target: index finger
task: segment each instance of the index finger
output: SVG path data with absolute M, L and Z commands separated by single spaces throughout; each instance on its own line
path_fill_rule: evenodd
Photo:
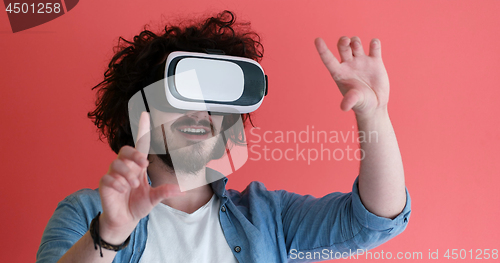
M 150 118 L 148 113 L 146 112 L 142 112 L 140 118 L 138 128 L 138 132 L 137 141 L 135 147 L 138 151 L 146 155 L 146 157 L 149 153 L 150 143 L 151 138 L 150 131 Z
M 315 41 L 316 48 L 321 59 L 326 67 L 327 67 L 328 71 L 332 74 L 337 71 L 338 68 L 340 64 L 336 58 L 331 52 L 328 48 L 326 44 L 323 39 L 319 38 L 316 38 Z

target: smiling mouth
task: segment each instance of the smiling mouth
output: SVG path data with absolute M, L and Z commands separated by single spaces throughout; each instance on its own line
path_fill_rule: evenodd
M 198 121 L 188 116 L 183 116 L 176 120 L 171 126 L 171 130 L 184 138 L 184 139 L 194 141 L 201 141 L 209 138 L 210 137 L 215 135 L 214 128 L 212 124 L 211 119 L 202 119 Z
M 206 130 L 202 128 L 184 128 L 182 129 L 178 129 L 180 132 L 191 135 L 204 135 L 208 133 L 207 130 Z
M 197 125 L 196 126 L 190 125 L 183 125 L 181 126 L 176 128 L 175 131 L 176 131 L 187 140 L 196 141 L 201 141 L 209 138 L 209 135 L 212 134 L 210 128 L 202 125 L 201 126 Z

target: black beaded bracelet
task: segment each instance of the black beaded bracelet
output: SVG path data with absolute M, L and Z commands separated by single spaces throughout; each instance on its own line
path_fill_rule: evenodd
M 101 239 L 100 235 L 99 234 L 99 217 L 101 213 L 100 211 L 98 214 L 91 222 L 89 230 L 91 236 L 93 240 L 95 249 L 97 250 L 97 246 L 99 246 L 100 254 L 101 257 L 103 257 L 102 248 L 109 250 L 115 251 L 119 251 L 127 247 L 130 241 L 130 234 L 129 236 L 125 241 L 125 242 L 119 245 L 112 245 Z

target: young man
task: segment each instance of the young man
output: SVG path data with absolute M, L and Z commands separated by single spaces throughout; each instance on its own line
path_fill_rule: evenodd
M 101 178 L 98 190 L 81 190 L 69 196 L 59 204 L 45 230 L 37 256 L 37 262 L 159 262 L 258 262 L 317 261 L 349 256 L 380 245 L 403 231 L 406 227 L 410 213 L 410 198 L 405 188 L 403 167 L 395 135 L 388 115 L 389 81 L 382 61 L 380 41 L 371 40 L 369 54 L 365 55 L 359 38 L 340 37 L 338 44 L 341 61 L 337 61 L 321 38 L 316 39 L 315 44 L 321 58 L 343 95 L 341 110 L 354 110 L 360 131 L 374 131 L 378 133 L 378 142 L 361 142 L 365 155 L 351 193 L 333 193 L 321 198 L 300 195 L 285 191 L 267 191 L 261 183 L 253 182 L 242 193 L 225 189 L 227 178 L 205 166 L 209 161 L 220 157 L 220 136 L 229 117 L 193 110 L 184 112 L 164 110 L 152 106 L 149 113 L 142 113 L 138 124 L 138 142 L 133 141 L 131 124 L 128 120 L 128 103 L 132 96 L 156 80 L 151 78 L 169 53 L 176 51 L 204 52 L 208 49 L 222 50 L 228 55 L 250 58 L 257 61 L 262 57 L 262 47 L 256 34 L 248 30 L 245 24 L 236 24 L 232 13 L 225 11 L 197 25 L 184 28 L 166 27 L 163 36 L 145 30 L 132 41 L 125 41 L 111 62 L 100 87 L 96 110 L 89 114 L 118 156 L 111 164 L 107 174 Z M 187 191 L 180 191 L 179 182 L 187 178 L 209 182 L 213 176 L 220 179 Z M 174 168 L 169 151 L 174 151 L 180 160 Z M 161 144 L 169 150 L 163 154 L 153 148 Z M 243 136 L 239 130 L 229 139 L 235 141 Z M 164 124 L 150 130 L 151 121 Z M 155 154 L 149 154 L 150 141 Z M 248 114 L 242 114 L 243 121 L 248 120 Z

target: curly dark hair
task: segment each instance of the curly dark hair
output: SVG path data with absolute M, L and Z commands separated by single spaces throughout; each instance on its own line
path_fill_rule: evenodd
M 104 80 L 91 89 L 97 89 L 96 109 L 88 113 L 89 117 L 97 127 L 100 139 L 106 138 L 112 150 L 116 153 L 125 145 L 133 146 L 134 144 L 128 113 L 128 103 L 131 97 L 142 88 L 151 84 L 150 73 L 156 66 L 164 61 L 169 53 L 175 51 L 205 52 L 205 49 L 218 49 L 224 51 L 226 55 L 230 55 L 250 58 L 258 62 L 263 58 L 263 47 L 260 41 L 260 35 L 250 30 L 250 23 L 236 23 L 235 14 L 226 10 L 217 15 L 188 26 L 177 26 L 167 25 L 161 34 L 156 34 L 144 27 L 144 30 L 134 37 L 131 42 L 119 36 L 118 44 L 115 48 L 115 54 L 111 60 L 104 74 Z M 244 125 L 249 120 L 251 124 L 250 114 L 241 114 Z M 238 138 L 242 139 L 243 133 L 228 138 L 238 143 Z

